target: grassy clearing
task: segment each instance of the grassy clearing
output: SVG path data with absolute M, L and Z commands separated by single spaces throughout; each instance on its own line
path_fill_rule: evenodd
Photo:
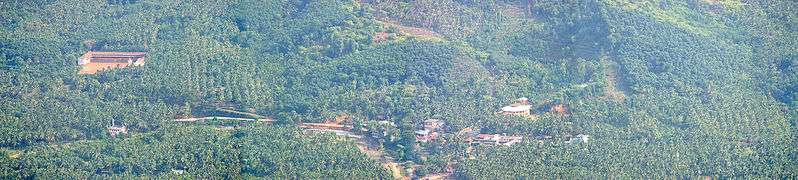
M 388 27 L 392 27 L 398 29 L 400 33 L 401 32 L 413 36 L 425 38 L 441 38 L 441 36 L 437 33 L 428 29 L 413 27 L 405 26 L 400 24 L 396 22 L 388 21 L 377 21 L 380 23 L 384 26 Z
M 15 159 L 21 156 L 22 154 L 22 152 L 18 150 L 14 150 L 6 149 L 2 148 L 4 149 L 0 149 L 0 154 L 1 154 L 8 157 L 12 159 Z
M 618 75 L 619 76 L 618 72 L 619 68 L 617 64 L 613 61 L 609 60 L 607 56 L 603 56 L 601 59 L 601 63 L 605 70 L 605 77 L 607 81 L 607 84 L 605 88 L 605 97 L 614 100 L 618 102 L 623 102 L 626 98 L 627 93 L 628 95 L 628 85 L 624 83 L 623 79 L 619 79 Z
M 689 9 L 687 3 L 678 1 L 670 2 L 658 0 L 639 1 L 617 0 L 604 1 L 606 4 L 623 9 L 627 11 L 633 11 L 648 15 L 659 21 L 668 23 L 673 25 L 688 32 L 698 34 L 704 36 L 719 36 L 724 30 L 729 28 L 723 22 L 717 14 L 706 12 L 699 12 Z M 708 0 L 704 3 L 715 4 L 721 4 L 723 8 L 733 10 L 741 8 L 744 4 L 742 2 L 733 0 Z

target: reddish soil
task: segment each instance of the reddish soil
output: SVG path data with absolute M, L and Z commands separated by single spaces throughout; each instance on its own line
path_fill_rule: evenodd
M 104 70 L 116 68 L 120 68 L 128 66 L 128 63 L 108 63 L 92 62 L 87 64 L 81 65 L 81 68 L 78 74 L 94 74 L 101 70 Z
M 558 114 L 563 114 L 567 113 L 566 107 L 562 104 L 558 104 L 554 105 L 551 109 L 551 112 Z
M 387 40 L 389 34 L 386 32 L 376 32 L 374 35 L 373 39 L 372 40 L 373 43 L 381 42 L 382 41 Z

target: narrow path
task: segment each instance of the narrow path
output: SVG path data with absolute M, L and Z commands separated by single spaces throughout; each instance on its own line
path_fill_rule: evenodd
M 368 142 L 364 138 L 356 139 L 357 145 L 360 151 L 366 154 L 370 158 L 381 163 L 383 167 L 391 171 L 392 176 L 396 179 L 412 179 L 403 173 L 403 169 L 401 164 L 395 161 L 395 159 L 381 151 L 378 146 L 375 145 Z
M 216 108 L 217 111 L 228 113 L 241 115 L 250 117 L 258 119 L 265 119 L 268 117 L 263 116 L 253 113 L 240 111 L 232 109 L 226 108 Z
M 243 121 L 264 122 L 274 122 L 274 120 L 266 118 L 262 119 L 241 118 L 226 117 L 222 117 L 213 116 L 209 117 L 193 118 L 175 119 L 171 120 L 174 122 L 192 122 L 208 120 L 215 120 L 213 119 L 220 120 L 224 120 Z

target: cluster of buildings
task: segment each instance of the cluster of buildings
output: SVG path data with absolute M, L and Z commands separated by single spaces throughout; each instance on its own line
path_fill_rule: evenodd
M 510 146 L 517 143 L 521 142 L 524 138 L 522 136 L 518 136 L 502 134 L 481 134 L 481 133 L 469 130 L 462 131 L 469 134 L 468 135 L 465 142 L 472 145 L 501 145 Z M 435 139 L 439 136 L 439 130 L 444 126 L 444 122 L 438 119 L 428 119 L 423 122 L 423 129 L 415 131 L 416 138 L 417 142 L 428 142 Z
M 498 145 L 511 146 L 514 144 L 522 142 L 523 138 L 522 136 L 509 135 L 503 134 L 473 134 L 466 139 L 466 143 L 473 145 Z M 590 136 L 586 134 L 579 134 L 574 136 L 569 134 L 566 134 L 563 139 L 565 143 L 570 144 L 573 142 L 579 142 L 586 143 L 590 140 Z M 548 140 L 555 139 L 551 136 L 545 135 L 547 136 L 540 136 L 536 137 L 538 143 L 543 144 L 544 140 Z
M 514 144 L 519 143 L 522 141 L 523 137 L 521 136 L 508 136 L 505 134 L 477 134 L 466 139 L 466 143 L 473 145 L 499 145 L 510 146 Z
M 419 142 L 428 142 L 428 141 L 436 139 L 439 133 L 437 131 L 443 127 L 444 122 L 438 119 L 428 119 L 423 122 L 423 128 L 424 129 L 415 131 L 416 139 Z

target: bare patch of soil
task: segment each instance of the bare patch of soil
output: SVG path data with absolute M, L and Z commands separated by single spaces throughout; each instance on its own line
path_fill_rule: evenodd
M 362 139 L 358 139 L 356 144 L 359 150 L 364 153 L 370 158 L 379 162 L 383 165 L 383 167 L 391 171 L 392 176 L 396 179 L 410 179 L 410 176 L 405 176 L 402 172 L 402 166 L 398 163 L 394 162 L 393 158 L 385 154 L 380 150 Z
M 102 70 L 117 68 L 122 68 L 128 66 L 128 63 L 108 63 L 92 62 L 87 64 L 81 65 L 81 68 L 78 74 L 94 74 Z
M 601 63 L 605 70 L 605 77 L 608 83 L 605 90 L 605 97 L 620 102 L 624 101 L 628 92 L 628 85 L 624 81 L 618 72 L 619 70 L 619 66 L 616 62 L 609 60 L 607 56 L 602 56 Z
M 405 26 L 400 24 L 399 23 L 388 20 L 384 20 L 382 21 L 378 21 L 378 22 L 387 27 L 392 27 L 396 28 L 402 33 L 408 34 L 412 36 L 428 38 L 443 38 L 439 34 L 435 32 L 428 29 L 422 28 Z

